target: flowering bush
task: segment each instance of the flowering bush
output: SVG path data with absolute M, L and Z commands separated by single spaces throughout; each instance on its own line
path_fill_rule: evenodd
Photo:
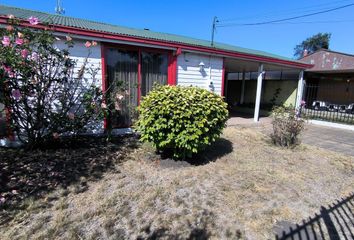
M 59 49 L 54 45 L 59 39 L 53 35 L 50 27 L 46 27 L 42 30 L 34 30 L 19 27 L 20 21 L 10 14 L 7 27 L 0 30 L 1 43 L 0 54 L 0 89 L 3 93 L 3 98 L 0 102 L 3 102 L 10 115 L 10 128 L 24 144 L 30 147 L 35 147 L 50 139 L 58 138 L 64 134 L 77 134 L 88 130 L 88 126 L 94 126 L 98 119 L 102 119 L 103 113 L 101 109 L 102 93 L 95 83 L 98 69 L 89 64 L 90 47 L 98 43 L 92 42 L 84 44 L 88 49 L 87 57 L 79 67 L 78 62 L 70 58 L 69 51 L 74 45 L 72 38 L 67 35 L 64 49 Z M 27 20 L 32 26 L 40 23 L 37 18 L 32 17 Z
M 141 139 L 144 141 L 152 142 L 158 151 L 167 151 L 171 150 L 175 158 L 180 158 L 191 157 L 193 153 L 197 153 L 201 150 L 215 141 L 219 136 L 225 126 L 225 123 L 228 117 L 227 105 L 221 97 L 215 94 L 203 89 L 195 87 L 167 86 L 158 86 L 142 100 L 139 109 L 139 118 L 137 124 L 137 129 L 141 134 Z
M 305 121 L 297 116 L 297 111 L 291 106 L 289 107 L 275 107 L 272 112 L 272 116 L 273 132 L 271 137 L 275 145 L 276 144 L 285 147 L 289 147 L 298 143 L 298 136 L 304 128 Z

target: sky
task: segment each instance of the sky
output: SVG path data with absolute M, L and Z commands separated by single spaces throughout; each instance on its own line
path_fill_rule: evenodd
M 350 4 L 354 4 L 354 0 L 245 0 L 154 0 L 131 0 L 127 1 L 111 0 L 90 1 L 86 0 L 62 0 L 66 16 L 82 18 L 134 28 L 147 28 L 154 31 L 176 34 L 200 39 L 211 40 L 212 21 L 215 15 L 219 18 L 219 25 L 216 29 L 215 41 L 253 49 L 265 51 L 287 57 L 293 57 L 294 47 L 309 37 L 320 32 L 328 32 L 332 34 L 330 49 L 337 51 L 354 54 L 354 6 L 304 18 L 291 20 L 275 24 L 257 25 L 234 25 L 256 23 L 293 17 L 323 11 Z M 0 0 L 0 4 L 19 7 L 53 13 L 56 5 L 56 0 Z M 232 25 L 226 27 L 226 24 Z

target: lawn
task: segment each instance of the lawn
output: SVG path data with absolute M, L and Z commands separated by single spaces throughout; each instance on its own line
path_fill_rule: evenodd
M 202 154 L 188 161 L 174 161 L 170 159 L 161 159 L 148 144 L 137 144 L 134 138 L 127 138 L 111 144 L 85 144 L 85 149 L 79 146 L 54 150 L 37 150 L 32 153 L 12 150 L 0 150 L 1 164 L 1 191 L 2 197 L 0 231 L 1 239 L 198 239 L 274 239 L 276 229 L 285 223 L 302 224 L 302 220 L 314 216 L 325 208 L 343 198 L 352 199 L 354 182 L 354 158 L 306 145 L 301 145 L 291 149 L 284 149 L 272 145 L 268 137 L 254 129 L 237 127 L 227 127 L 221 139 Z M 341 213 L 348 215 L 349 221 L 347 230 L 354 232 L 353 223 L 354 201 L 350 201 Z M 330 239 L 323 225 L 324 238 Z M 315 226 L 315 231 L 319 231 L 319 226 Z

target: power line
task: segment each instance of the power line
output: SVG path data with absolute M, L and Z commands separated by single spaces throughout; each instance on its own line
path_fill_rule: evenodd
M 285 25 L 288 24 L 316 24 L 327 23 L 325 24 L 332 23 L 341 23 L 354 22 L 354 19 L 350 20 L 340 20 L 324 21 L 313 21 L 297 22 L 287 22 L 271 23 L 274 24 L 278 24 L 276 25 L 281 24 Z
M 307 12 L 320 11 L 328 9 L 332 5 L 345 2 L 351 1 L 353 0 L 340 0 L 342 1 L 327 2 L 329 3 L 319 4 L 297 8 L 284 10 L 280 10 L 283 11 L 279 14 L 277 14 L 277 12 L 272 11 L 266 12 L 262 14 L 256 15 L 250 15 L 242 17 L 223 19 L 221 19 L 220 22 L 228 22 L 238 20 L 254 18 L 266 17 L 270 16 L 274 17 L 275 16 L 279 16 L 289 14 L 293 14 L 301 12 L 302 13 Z M 325 8 L 319 8 L 318 10 L 318 7 L 323 7 L 326 6 Z
M 262 22 L 250 23 L 245 23 L 239 24 L 235 23 L 229 24 L 220 24 L 216 26 L 221 27 L 240 26 L 248 26 L 261 25 L 277 23 L 291 20 L 303 18 L 311 16 L 317 15 L 334 11 L 349 7 L 354 6 L 354 3 L 350 4 L 349 4 L 321 11 L 308 14 L 306 14 L 298 16 L 285 18 L 281 19 L 266 21 Z

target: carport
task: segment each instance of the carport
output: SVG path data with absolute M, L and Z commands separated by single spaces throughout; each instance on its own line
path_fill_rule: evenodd
M 302 92 L 304 81 L 304 70 L 312 66 L 301 62 L 292 60 L 282 60 L 270 58 L 263 58 L 262 61 L 256 61 L 234 58 L 224 58 L 224 76 L 225 80 L 224 91 L 225 98 L 232 110 L 241 109 L 242 106 L 252 107 L 253 121 L 258 123 L 262 106 L 280 105 L 295 106 L 299 106 L 302 96 Z

